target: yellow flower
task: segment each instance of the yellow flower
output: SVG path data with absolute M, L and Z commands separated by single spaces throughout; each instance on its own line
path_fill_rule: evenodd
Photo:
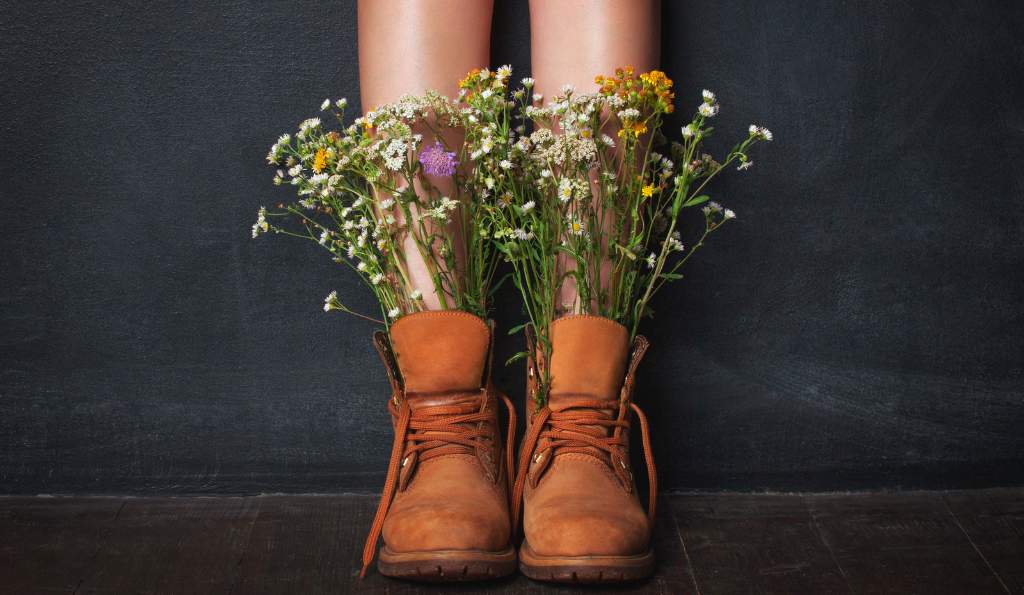
M 327 155 L 325 149 L 319 148 L 316 153 L 312 167 L 315 173 L 320 173 L 326 168 L 327 162 L 326 163 Z
M 649 198 L 653 196 L 654 190 L 654 184 L 648 184 L 642 187 L 642 196 Z
M 642 123 L 638 123 L 632 126 L 632 132 L 636 138 L 644 134 L 648 131 L 646 124 Z

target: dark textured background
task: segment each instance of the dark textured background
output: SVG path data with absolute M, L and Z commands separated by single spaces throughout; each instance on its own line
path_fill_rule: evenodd
M 271 141 L 317 110 L 324 96 L 358 98 L 355 3 L 181 3 L 160 1 L 113 7 L 95 2 L 0 3 L 0 190 L 2 197 L 0 296 L 0 492 L 306 492 L 380 488 L 391 439 L 384 377 L 370 343 L 370 325 L 321 310 L 322 298 L 333 288 L 367 311 L 371 303 L 354 279 L 309 246 L 278 237 L 249 239 L 256 208 L 283 197 L 262 160 Z M 689 268 L 688 278 L 660 295 L 638 399 L 653 418 L 662 486 L 680 489 L 788 490 L 1024 484 L 1024 271 L 1024 173 L 1024 8 L 1000 2 L 764 2 L 690 0 L 664 3 L 663 62 L 689 112 L 706 86 L 723 98 L 719 143 L 755 120 L 775 130 L 776 142 L 758 151 L 755 168 L 718 186 L 715 193 L 740 215 Z M 522 76 L 530 66 L 526 2 L 498 2 L 492 63 L 511 62 Z M 499 369 L 497 383 L 518 396 L 521 369 Z M 515 300 L 507 298 L 497 317 L 506 328 L 520 319 Z M 502 338 L 501 354 L 515 352 L 518 338 Z

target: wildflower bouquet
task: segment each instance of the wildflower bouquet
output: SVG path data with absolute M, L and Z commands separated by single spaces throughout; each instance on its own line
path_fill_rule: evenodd
M 513 269 L 513 278 L 535 333 L 538 358 L 549 359 L 548 325 L 562 313 L 582 313 L 602 316 L 623 324 L 635 336 L 641 318 L 651 315 L 650 299 L 668 282 L 682 278 L 680 270 L 711 235 L 736 215 L 708 198 L 708 183 L 733 163 L 740 171 L 752 165 L 748 150 L 756 143 L 773 139 L 770 130 L 752 125 L 747 134 L 720 162 L 702 151 L 702 144 L 713 132 L 708 123 L 720 110 L 716 96 L 705 89 L 702 102 L 692 120 L 681 129 L 681 136 L 663 155 L 652 148 L 661 138 L 662 119 L 673 111 L 673 82 L 658 70 L 636 75 L 631 68 L 618 69 L 613 76 L 597 76 L 598 93 L 580 95 L 567 86 L 543 108 L 540 95 L 529 95 L 533 83 L 529 78 L 490 119 L 507 125 L 495 129 L 501 154 L 490 168 L 498 200 L 484 208 L 496 244 Z M 681 236 L 681 221 L 692 213 L 704 223 L 698 237 L 688 247 Z M 545 365 L 541 365 L 540 389 L 535 398 L 543 400 L 548 382 Z M 563 294 L 579 296 L 562 302 Z
M 254 238 L 268 231 L 310 240 L 328 250 L 334 261 L 354 269 L 380 302 L 381 319 L 354 312 L 333 292 L 325 298 L 324 311 L 341 310 L 386 325 L 398 316 L 426 309 L 421 291 L 414 288 L 404 247 L 413 243 L 426 266 L 442 308 L 456 308 L 484 317 L 499 254 L 484 228 L 490 221 L 479 214 L 491 194 L 484 182 L 486 178 L 467 155 L 482 150 L 480 126 L 457 102 L 430 91 L 376 109 L 344 125 L 345 100 L 323 102 L 321 111 L 332 110 L 340 128 L 330 131 L 317 117 L 303 121 L 294 135 L 284 134 L 271 148 L 266 160 L 278 167 L 273 183 L 295 186 L 297 199 L 272 211 L 261 207 L 251 233 Z M 456 147 L 446 145 L 446 130 L 465 129 L 467 141 Z M 507 77 L 492 77 L 491 87 L 503 96 Z M 454 190 L 448 196 L 438 188 L 441 180 Z

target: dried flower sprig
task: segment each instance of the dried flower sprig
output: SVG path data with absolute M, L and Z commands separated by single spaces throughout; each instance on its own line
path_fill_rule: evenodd
M 661 131 L 664 116 L 673 112 L 673 82 L 659 70 L 637 75 L 631 68 L 621 68 L 611 76 L 597 76 L 598 93 L 582 94 L 567 86 L 545 106 L 532 92 L 532 81 L 524 79 L 524 87 L 512 94 L 518 127 L 495 130 L 494 146 L 507 147 L 491 165 L 499 200 L 484 212 L 492 217 L 493 238 L 513 268 L 513 277 L 534 330 L 540 358 L 550 357 L 549 324 L 563 313 L 597 314 L 623 323 L 635 336 L 641 319 L 651 314 L 650 300 L 667 282 L 681 278 L 680 269 L 703 245 L 707 237 L 735 217 L 734 212 L 711 201 L 705 191 L 709 182 L 731 163 L 738 162 L 741 170 L 750 166 L 749 150 L 755 143 L 772 139 L 772 132 L 757 126 L 719 162 L 701 150 L 703 142 L 713 131 L 708 122 L 721 108 L 714 93 L 705 90 L 696 113 L 664 156 L 652 148 Z M 686 247 L 679 225 L 685 212 L 697 212 L 704 222 L 702 235 Z M 572 303 L 559 303 L 565 284 L 576 289 Z M 544 397 L 548 380 L 542 364 L 538 405 Z
M 442 308 L 456 308 L 485 317 L 498 253 L 489 240 L 488 219 L 477 215 L 492 194 L 474 159 L 469 158 L 470 142 L 451 148 L 445 142 L 446 130 L 461 128 L 469 135 L 479 135 L 479 126 L 468 107 L 431 91 L 374 109 L 345 126 L 344 110 L 348 102 L 324 100 L 322 111 L 332 110 L 341 128 L 330 131 L 317 117 L 303 121 L 294 135 L 283 134 L 271 148 L 266 161 L 278 167 L 273 183 L 296 187 L 296 202 L 280 204 L 274 213 L 261 206 L 252 231 L 253 238 L 270 231 L 314 241 L 330 253 L 335 261 L 355 270 L 380 303 L 381 319 L 357 313 L 345 306 L 333 291 L 324 302 L 325 311 L 340 310 L 386 325 L 400 316 L 425 309 L 422 292 L 413 286 L 403 245 L 412 238 L 431 279 Z M 436 182 L 449 179 L 454 190 L 446 196 Z M 494 77 L 492 85 L 504 92 L 505 78 Z

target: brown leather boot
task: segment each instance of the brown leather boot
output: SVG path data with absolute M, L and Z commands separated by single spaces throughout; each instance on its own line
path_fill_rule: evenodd
M 387 368 L 393 391 L 388 407 L 394 420 L 395 440 L 381 501 L 364 549 L 362 576 L 372 561 L 381 531 L 384 539 L 377 568 L 384 575 L 418 580 L 453 581 L 485 579 L 508 575 L 515 570 L 516 554 L 511 542 L 508 498 L 513 455 L 505 456 L 498 425 L 499 398 L 509 409 L 508 439 L 514 438 L 515 415 L 508 397 L 494 391 L 489 381 L 491 330 L 483 320 L 466 312 L 450 310 L 418 313 L 400 318 L 390 329 L 390 344 L 385 333 L 376 333 L 375 342 Z
M 630 400 L 635 370 L 649 344 L 644 337 L 636 337 L 627 369 L 630 347 L 626 327 L 606 318 L 582 315 L 559 319 L 551 325 L 551 383 L 546 406 L 532 414 L 521 450 L 518 475 L 513 493 L 513 519 L 518 519 L 521 494 L 525 538 L 519 551 L 521 572 L 532 579 L 563 582 L 614 582 L 640 579 L 652 574 L 655 559 L 649 543 L 655 510 L 656 480 L 646 418 Z M 630 464 L 628 415 L 632 409 L 640 420 L 650 486 L 648 513 L 640 505 Z M 531 361 L 530 388 L 535 391 L 538 372 Z M 533 408 L 532 399 L 527 400 L 528 411 Z

